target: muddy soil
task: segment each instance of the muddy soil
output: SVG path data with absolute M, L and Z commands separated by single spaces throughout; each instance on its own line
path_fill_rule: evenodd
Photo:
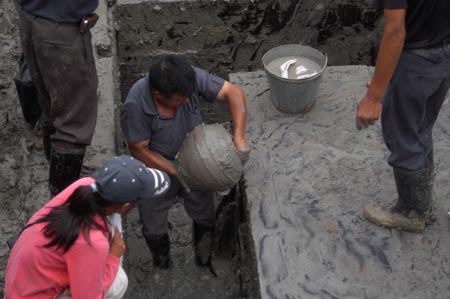
M 20 45 L 16 14 L 12 0 L 2 0 L 0 7 L 0 104 L 1 109 L 0 116 L 0 203 L 0 217 L 1 221 L 0 232 L 0 297 L 3 293 L 4 269 L 9 252 L 6 243 L 7 238 L 18 232 L 29 216 L 42 206 L 49 198 L 46 182 L 48 176 L 42 175 L 47 173 L 48 166 L 45 160 L 41 141 L 36 137 L 37 133 L 29 128 L 23 119 L 15 90 L 13 78 L 15 74 L 16 63 L 20 54 Z
M 369 1 L 359 0 L 268 0 L 250 1 L 246 0 L 224 1 L 193 1 L 158 3 L 147 1 L 136 4 L 126 4 L 130 1 L 117 1 L 123 3 L 114 10 L 115 29 L 117 44 L 118 65 L 120 70 L 120 92 L 123 100 L 134 82 L 146 73 L 151 63 L 151 58 L 163 53 L 177 53 L 196 66 L 206 69 L 225 78 L 231 73 L 263 69 L 261 59 L 262 55 L 271 48 L 284 44 L 301 43 L 318 49 L 328 55 L 328 65 L 373 65 L 375 61 L 377 43 L 381 30 L 381 12 L 369 8 Z M 229 119 L 228 113 L 224 112 L 224 105 L 216 104 L 212 107 L 202 107 L 207 122 L 221 122 Z
M 225 77 L 231 72 L 261 69 L 260 58 L 267 49 L 283 43 L 303 43 L 311 45 L 327 53 L 330 65 L 361 64 L 372 64 L 374 60 L 376 40 L 379 34 L 379 15 L 367 9 L 366 1 L 323 1 L 309 0 L 269 1 L 254 1 L 211 1 L 186 2 L 183 6 L 168 3 L 163 5 L 147 4 L 146 14 L 139 14 L 143 6 L 135 5 L 117 5 L 115 15 L 117 19 L 116 35 L 118 43 L 119 66 L 122 78 L 121 89 L 123 98 L 132 83 L 146 71 L 151 56 L 162 49 L 166 51 L 184 52 L 193 63 Z M 0 298 L 3 297 L 4 271 L 9 252 L 5 241 L 20 230 L 30 216 L 48 200 L 47 179 L 48 167 L 37 130 L 28 127 L 23 119 L 15 90 L 13 78 L 16 72 L 16 63 L 20 55 L 20 45 L 17 18 L 12 0 L 0 0 L 0 200 Z M 227 213 L 233 216 L 221 220 L 219 236 L 216 240 L 216 267 L 221 280 L 214 279 L 206 269 L 197 269 L 193 263 L 193 250 L 191 242 L 190 221 L 179 203 L 171 212 L 173 243 L 173 254 L 176 260 L 175 270 L 178 274 L 174 276 L 169 272 L 153 271 L 150 257 L 140 234 L 135 210 L 125 221 L 131 227 L 128 248 L 140 248 L 132 259 L 126 260 L 126 265 L 136 270 L 130 278 L 130 290 L 126 298 L 255 298 L 255 293 L 242 293 L 246 285 L 251 284 L 252 278 L 238 263 L 248 262 L 228 240 L 224 223 L 237 216 L 235 211 L 243 208 L 232 199 L 230 205 L 223 207 L 223 215 Z M 220 108 L 203 110 L 208 121 L 225 121 L 227 117 Z M 152 15 L 151 27 L 145 28 L 140 21 L 124 22 L 128 18 L 139 16 L 143 18 Z M 233 228 L 242 232 L 246 232 L 245 215 L 240 219 L 236 219 Z M 151 38 L 157 38 L 156 44 L 136 35 L 148 30 Z M 200 22 L 216 24 L 215 31 L 209 26 L 191 22 L 194 17 Z M 119 139 L 117 153 L 125 152 L 123 145 Z M 206 290 L 191 288 L 193 281 Z M 185 31 L 195 34 L 194 38 L 189 38 Z M 157 33 L 158 23 L 164 32 Z M 187 9 L 191 15 L 180 14 Z M 196 52 L 189 51 L 195 45 Z M 240 238 L 231 234 L 228 238 Z M 117 1 L 109 1 L 112 6 Z M 205 8 L 207 13 L 200 13 Z

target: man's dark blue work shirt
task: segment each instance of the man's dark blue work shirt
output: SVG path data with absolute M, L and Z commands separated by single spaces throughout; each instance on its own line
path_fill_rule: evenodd
M 122 130 L 128 142 L 136 142 L 150 140 L 149 145 L 149 149 L 170 160 L 174 159 L 188 133 L 196 126 L 202 122 L 200 111 L 198 105 L 200 96 L 207 102 L 212 102 L 216 99 L 219 92 L 223 86 L 225 80 L 209 73 L 203 69 L 194 68 L 196 76 L 196 84 L 195 91 L 190 95 L 188 103 L 178 106 L 174 117 L 168 117 L 159 115 L 154 99 L 152 98 L 148 75 L 136 82 L 129 92 L 121 111 L 121 124 Z

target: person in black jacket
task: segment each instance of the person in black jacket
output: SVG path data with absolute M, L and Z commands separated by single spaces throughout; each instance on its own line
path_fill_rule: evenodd
M 387 1 L 375 0 L 374 5 L 378 8 L 384 8 L 385 23 L 374 74 L 366 94 L 358 105 L 356 119 L 358 130 L 374 124 L 381 114 L 381 121 L 384 140 L 390 152 L 388 162 L 393 168 L 398 197 L 396 204 L 390 207 L 370 204 L 363 209 L 365 218 L 378 225 L 415 232 L 422 232 L 431 219 L 433 195 L 433 175 L 434 171 L 432 129 L 450 86 L 450 19 L 448 15 L 450 11 L 450 1 L 446 0 L 393 0 Z

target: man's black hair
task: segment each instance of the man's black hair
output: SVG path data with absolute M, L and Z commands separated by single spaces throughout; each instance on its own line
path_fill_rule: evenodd
M 162 93 L 164 97 L 168 98 L 175 93 L 179 93 L 183 95 L 188 96 L 194 92 L 196 83 L 194 70 L 190 64 L 174 55 L 164 55 L 157 58 L 157 59 L 151 66 L 149 72 L 149 79 L 150 85 L 153 89 Z

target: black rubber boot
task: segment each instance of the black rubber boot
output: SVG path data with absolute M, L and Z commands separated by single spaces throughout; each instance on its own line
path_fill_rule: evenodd
M 195 255 L 196 263 L 200 266 L 211 266 L 212 254 L 213 229 L 212 225 L 206 226 L 208 225 L 203 225 L 193 221 L 193 239 L 195 250 Z
M 37 91 L 32 81 L 28 82 L 21 80 L 17 78 L 15 80 L 15 84 L 19 100 L 23 115 L 25 120 L 31 128 L 34 128 L 37 122 L 41 116 L 41 110 L 40 106 L 38 102 Z
M 151 239 L 146 237 L 145 239 L 150 250 L 153 258 L 153 266 L 163 269 L 169 269 L 172 265 L 172 261 L 170 253 L 170 239 L 167 233 L 161 237 L 156 239 Z
M 46 160 L 49 162 L 50 162 L 51 155 L 52 149 L 51 140 L 51 136 L 55 131 L 55 129 L 53 128 L 48 128 L 43 125 L 42 125 L 41 129 L 42 133 L 43 146 Z
M 75 181 L 80 178 L 80 172 L 84 156 L 84 151 L 77 153 L 64 153 L 57 151 L 53 148 L 50 159 L 49 182 L 49 187 L 52 197 L 58 194 L 62 191 L 68 186 Z
M 394 176 L 397 188 L 398 197 L 397 202 L 392 208 L 386 208 L 376 204 L 370 204 L 364 208 L 364 217 L 375 224 L 387 227 L 413 232 L 423 232 L 428 218 L 430 218 L 430 214 L 432 198 L 432 173 L 429 168 L 413 172 L 402 171 L 394 168 Z

